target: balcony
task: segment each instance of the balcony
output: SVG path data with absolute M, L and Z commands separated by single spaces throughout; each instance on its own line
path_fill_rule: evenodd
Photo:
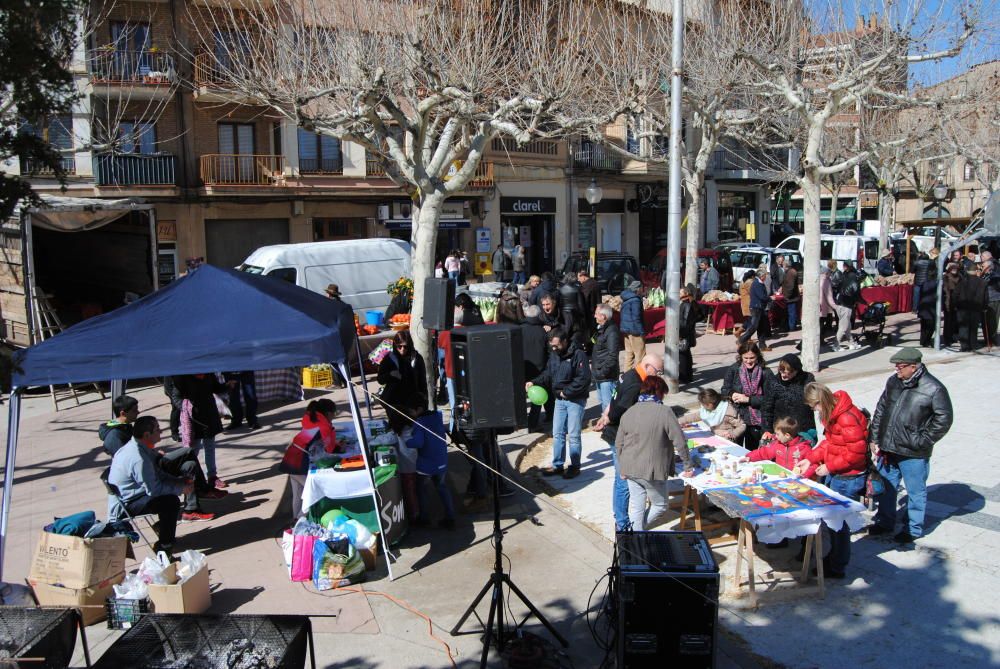
M 574 167 L 592 171 L 621 172 L 623 165 L 622 157 L 616 153 L 601 145 L 588 142 L 582 142 L 573 149 L 573 161 Z
M 491 147 L 493 151 L 504 153 L 509 153 L 530 154 L 548 156 L 557 156 L 559 152 L 559 143 L 555 141 L 545 140 L 541 140 L 531 141 L 519 146 L 514 140 L 506 138 L 494 138 Z
M 137 100 L 162 98 L 170 95 L 173 91 L 177 76 L 173 56 L 169 53 L 154 49 L 133 51 L 117 50 L 104 48 L 89 51 L 87 59 L 91 82 L 96 94 L 105 96 L 119 94 L 122 87 L 129 87 L 128 98 Z
M 255 185 L 272 186 L 284 183 L 283 165 L 283 157 L 279 155 L 255 154 L 205 154 L 200 157 L 200 174 L 202 182 L 207 186 L 242 186 Z
M 95 158 L 95 180 L 97 185 L 103 187 L 151 186 L 174 186 L 176 182 L 175 172 L 176 162 L 175 156 L 167 154 L 150 155 L 136 154 L 98 154 Z
M 736 173 L 735 175 L 727 175 L 747 178 L 751 178 L 755 175 L 772 175 L 786 170 L 787 158 L 787 151 L 765 151 L 743 148 L 721 148 L 714 151 L 711 157 L 710 166 L 711 171 L 717 173 L 721 172 Z
M 213 53 L 204 51 L 195 55 L 194 62 L 194 97 L 197 101 L 249 104 L 254 104 L 255 100 L 250 96 L 239 90 L 234 81 L 234 74 L 244 69 L 245 63 L 234 63 L 229 56 L 225 55 L 218 57 Z
M 26 175 L 40 177 L 55 177 L 55 170 L 37 159 L 26 158 L 20 160 L 20 168 L 21 174 Z M 62 168 L 66 175 L 74 175 L 76 171 L 75 157 L 72 155 L 65 155 L 60 158 L 60 163 Z
M 303 175 L 338 175 L 343 174 L 343 164 L 340 158 L 327 159 L 305 158 L 299 157 L 299 172 Z
M 385 169 L 380 160 L 369 155 L 366 155 L 366 175 L 370 177 L 385 177 L 386 173 Z
M 478 190 L 491 188 L 495 185 L 494 176 L 494 163 L 489 161 L 481 161 L 477 167 L 475 174 L 466 185 L 466 190 Z

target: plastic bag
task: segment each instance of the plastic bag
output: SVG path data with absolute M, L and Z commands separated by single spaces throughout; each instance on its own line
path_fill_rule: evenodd
M 176 573 L 178 577 L 178 583 L 183 583 L 202 569 L 205 563 L 206 558 L 204 554 L 195 550 L 188 550 L 180 555 L 180 564 L 177 568 Z
M 365 562 L 345 537 L 339 541 L 317 541 L 314 547 L 313 558 L 313 583 L 317 590 L 327 590 L 358 582 L 364 579 L 365 573 Z
M 168 583 L 164 575 L 164 571 L 170 564 L 170 558 L 165 552 L 159 551 L 154 559 L 149 557 L 144 559 L 137 573 L 140 578 L 146 583 L 165 585 Z
M 113 586 L 113 588 L 116 598 L 123 599 L 134 599 L 139 600 L 147 598 L 148 594 L 147 582 L 140 576 L 140 571 L 127 575 L 121 583 Z
M 380 342 L 368 355 L 368 360 L 375 365 L 379 365 L 382 361 L 393 349 L 393 339 L 388 338 Z

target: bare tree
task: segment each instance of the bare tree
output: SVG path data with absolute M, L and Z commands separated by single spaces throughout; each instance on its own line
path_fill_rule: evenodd
M 991 191 L 1000 190 L 1000 63 L 992 61 L 975 67 L 951 81 L 943 83 L 934 88 L 947 94 L 960 95 L 961 99 L 953 106 L 953 112 L 943 116 L 940 121 L 942 142 L 951 152 L 964 158 L 971 166 L 972 174 L 977 181 Z
M 741 54 L 754 68 L 752 87 L 770 101 L 778 119 L 785 119 L 799 131 L 789 134 L 801 154 L 800 171 L 795 178 L 803 195 L 805 232 L 802 364 L 807 371 L 819 370 L 820 332 L 819 328 L 820 210 L 821 185 L 828 176 L 852 170 L 868 158 L 867 140 L 862 137 L 856 150 L 831 162 L 824 157 L 824 147 L 841 114 L 856 114 L 875 106 L 902 108 L 932 107 L 937 103 L 923 92 L 909 86 L 907 76 L 910 65 L 944 61 L 963 53 L 977 29 L 977 2 L 964 0 L 947 5 L 960 20 L 950 20 L 938 2 L 870 0 L 852 3 L 849 9 L 834 0 L 815 1 L 805 6 L 793 0 L 784 0 L 759 7 L 759 21 L 787 40 L 787 48 L 776 48 L 767 40 L 756 40 L 747 35 L 747 47 Z
M 300 127 L 362 145 L 385 166 L 387 176 L 413 199 L 412 225 L 414 297 L 411 330 L 420 353 L 432 360 L 432 343 L 421 323 L 424 278 L 432 275 L 438 221 L 444 200 L 460 193 L 473 176 L 490 139 L 501 134 L 520 144 L 541 137 L 555 137 L 614 119 L 620 112 L 611 103 L 624 97 L 607 86 L 629 86 L 628 81 L 606 79 L 597 65 L 615 57 L 616 47 L 611 38 L 619 20 L 614 13 L 599 14 L 593 5 L 577 0 L 403 0 L 393 1 L 302 0 L 291 4 L 252 0 L 191 13 L 192 30 L 210 45 L 217 76 L 248 99 Z M 214 39 L 213 33 L 230 35 L 229 41 Z

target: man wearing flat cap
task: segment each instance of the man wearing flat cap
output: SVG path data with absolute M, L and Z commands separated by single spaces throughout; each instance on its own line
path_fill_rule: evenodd
M 889 359 L 895 366 L 895 374 L 889 378 L 872 419 L 870 431 L 872 452 L 879 472 L 885 480 L 884 492 L 878 497 L 878 510 L 868 533 L 872 535 L 890 534 L 895 530 L 897 493 L 901 481 L 907 489 L 906 525 L 893 537 L 898 543 L 907 544 L 923 535 L 927 495 L 926 484 L 933 447 L 950 429 L 953 419 L 952 404 L 947 390 L 939 380 L 929 373 L 923 364 L 920 349 L 904 346 Z
M 331 283 L 326 287 L 325 291 L 328 298 L 337 300 L 341 300 L 341 294 L 339 290 L 339 285 Z

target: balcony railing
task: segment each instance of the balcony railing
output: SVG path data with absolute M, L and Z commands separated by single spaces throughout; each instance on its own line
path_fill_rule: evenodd
M 170 54 L 157 50 L 146 50 L 132 51 L 105 49 L 98 49 L 88 52 L 88 64 L 91 81 L 97 83 L 112 83 L 154 85 L 169 85 L 176 75 L 173 58 Z
M 722 148 L 714 151 L 711 157 L 710 169 L 718 171 L 743 171 L 772 172 L 785 170 L 787 161 L 787 151 L 764 151 L 742 148 Z
M 301 174 L 333 174 L 335 175 L 343 173 L 343 164 L 341 158 L 329 159 L 317 159 L 313 158 L 307 159 L 299 157 L 299 170 Z
M 279 155 L 251 154 L 205 154 L 200 157 L 200 173 L 202 181 L 205 185 L 273 185 L 283 177 L 283 157 Z
M 366 176 L 381 177 L 386 176 L 385 168 L 378 159 L 368 155 L 366 158 Z
M 154 155 L 132 154 L 100 154 L 95 157 L 95 178 L 98 186 L 175 186 L 175 156 L 166 154 Z
M 55 176 L 55 170 L 37 159 L 25 158 L 20 161 L 20 169 L 22 174 L 34 176 Z M 75 174 L 76 169 L 75 158 L 73 155 L 65 155 L 60 158 L 60 163 L 62 168 L 65 173 L 71 175 Z
M 588 142 L 583 142 L 576 147 L 573 154 L 574 167 L 602 171 L 621 171 L 623 164 L 621 156 L 601 145 Z
M 492 150 L 505 153 L 520 153 L 553 156 L 558 155 L 559 143 L 555 141 L 545 140 L 538 140 L 519 145 L 513 140 L 505 138 L 496 138 L 492 140 Z
M 221 88 L 229 88 L 233 86 L 231 79 L 232 73 L 236 69 L 228 54 L 218 57 L 213 53 L 203 52 L 195 55 L 194 66 L 194 77 L 195 83 L 198 87 Z
M 495 183 L 494 178 L 494 162 L 483 161 L 478 165 L 474 176 L 466 185 L 466 189 L 487 189 L 493 187 Z

